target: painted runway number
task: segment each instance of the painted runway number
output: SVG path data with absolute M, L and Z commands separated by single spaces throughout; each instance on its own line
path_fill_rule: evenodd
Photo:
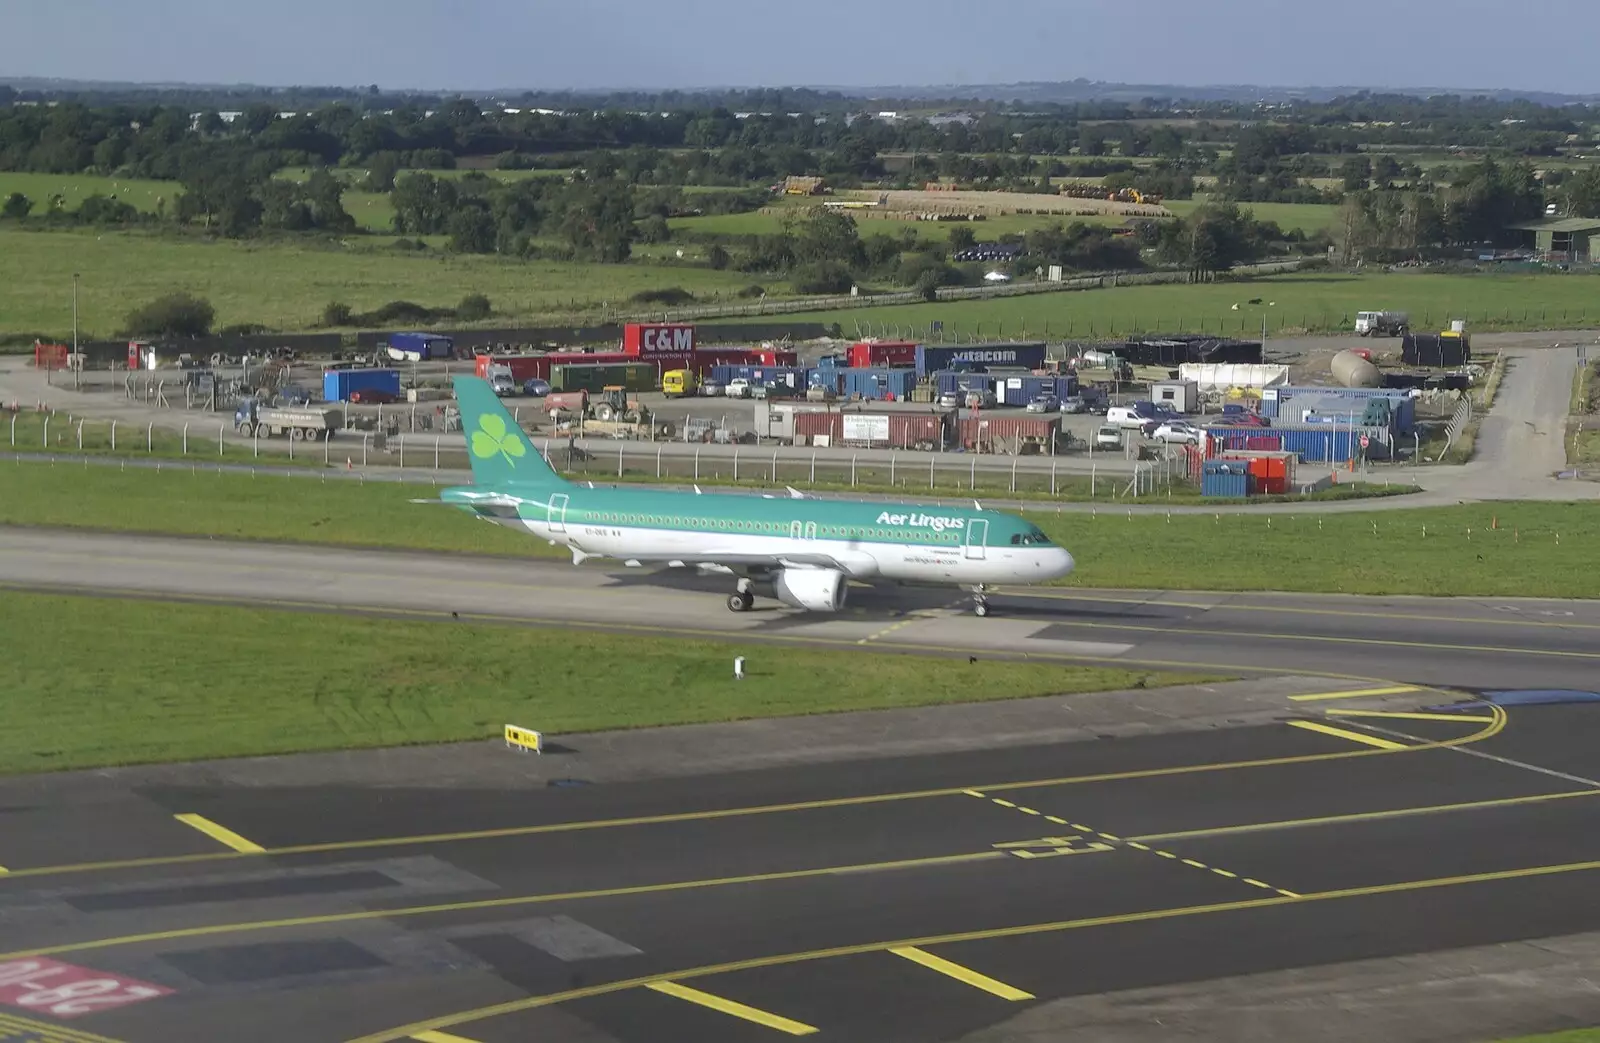
M 1017 857 L 1028 859 L 1099 852 L 1112 850 L 1112 844 L 1084 841 L 1080 835 L 1062 837 L 1047 837 L 1034 840 L 1011 842 L 996 844 L 992 846 Z
M 47 959 L 33 959 L 0 963 L 0 1003 L 64 1019 L 169 995 L 174 990 Z

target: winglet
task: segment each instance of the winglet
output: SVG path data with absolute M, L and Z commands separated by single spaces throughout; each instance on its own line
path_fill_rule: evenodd
M 697 495 L 701 495 L 702 491 L 697 484 L 693 486 L 694 490 Z
M 983 509 L 980 502 L 976 499 L 974 499 L 975 510 L 982 511 Z
M 807 499 L 806 495 L 790 486 L 786 486 L 787 491 L 792 499 Z

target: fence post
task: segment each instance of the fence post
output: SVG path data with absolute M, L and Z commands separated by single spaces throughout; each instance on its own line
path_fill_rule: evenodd
M 116 429 L 117 421 L 113 420 L 111 421 L 110 436 L 110 449 L 114 452 L 116 448 Z
M 772 458 L 772 464 L 771 481 L 775 486 L 778 482 L 778 453 L 775 448 Z
M 656 457 L 655 470 L 655 477 L 660 480 L 661 474 L 662 448 L 658 446 Z
M 84 421 L 80 419 L 77 424 L 76 433 L 77 447 L 81 453 L 83 447 L 83 427 Z
M 739 452 L 737 447 L 733 458 L 732 473 L 732 478 L 735 485 L 738 481 L 738 474 Z
M 19 414 L 13 413 L 10 426 L 10 443 L 13 448 L 16 444 L 16 425 Z
M 892 452 L 891 454 L 890 467 L 890 485 L 892 489 L 895 486 L 896 468 L 896 454 Z
M 930 454 L 929 463 L 929 489 L 934 490 L 936 481 L 935 466 L 936 456 Z
M 435 454 L 434 470 L 437 471 L 440 469 L 440 445 L 441 441 L 440 436 L 435 436 Z
M 1095 496 L 1097 472 L 1097 464 L 1091 464 L 1091 500 Z
M 293 429 L 286 431 L 286 437 L 288 438 L 289 450 L 289 457 L 292 462 L 294 459 L 294 450 L 296 439 L 295 440 Z
M 970 465 L 969 472 L 969 489 L 975 490 L 976 453 L 969 460 Z
M 816 453 L 814 451 L 811 457 L 810 468 L 810 483 L 815 486 L 816 480 Z
M 1011 491 L 1014 495 L 1016 491 L 1016 475 L 1018 459 L 1014 457 L 1011 473 Z
M 404 458 L 405 442 L 403 436 L 398 437 L 399 445 L 399 455 L 398 464 L 399 468 L 403 470 L 405 466 Z
M 857 462 L 858 458 L 857 454 L 853 454 L 851 464 L 851 486 L 853 489 L 856 485 L 857 471 Z
M 323 438 L 324 446 L 324 467 L 330 466 L 331 461 L 331 440 L 332 432 L 327 432 Z
M 44 418 L 43 435 L 43 444 L 46 449 L 49 449 L 48 430 L 50 419 L 50 414 L 47 413 Z
M 185 423 L 182 434 L 182 455 L 187 456 L 187 437 L 189 426 L 189 424 Z
M 147 452 L 153 453 L 153 422 L 147 425 Z
M 697 446 L 695 450 L 694 461 L 694 472 L 693 476 L 696 482 L 700 477 L 700 459 L 701 449 Z
M 1051 495 L 1054 496 L 1057 494 L 1057 465 L 1056 461 L 1052 460 L 1051 477 Z
M 618 451 L 617 478 L 622 479 L 624 472 L 624 445 L 619 442 Z
M 370 434 L 364 432 L 362 440 L 362 461 L 364 469 L 367 465 L 368 461 L 368 450 Z
M 224 439 L 225 425 L 219 423 L 219 438 L 218 442 L 219 458 L 225 455 L 225 448 Z

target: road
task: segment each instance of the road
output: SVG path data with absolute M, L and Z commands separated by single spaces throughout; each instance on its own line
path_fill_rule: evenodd
M 1467 1040 L 1600 1018 L 1600 1002 L 1574 984 L 1600 973 L 1600 947 L 1569 937 L 1599 930 L 1600 808 L 1591 701 L 1528 705 L 1498 689 L 1593 688 L 1600 605 L 1508 599 L 1462 601 L 1096 591 L 1007 592 L 981 622 L 954 607 L 949 593 L 856 590 L 854 611 L 835 619 L 726 612 L 710 580 L 535 563 L 0 529 L 0 584 L 233 602 L 245 588 L 284 608 L 569 625 L 943 656 L 1055 658 L 1220 666 L 1255 679 L 1231 685 L 602 736 L 561 736 L 548 756 L 517 755 L 497 743 L 0 779 L 0 1040 L 145 1043 L 225 1040 L 632 1043 L 649 1040 L 755 1041 L 797 1035 L 856 1041 L 1136 1040 L 1177 995 L 1201 989 L 1222 1008 L 1259 1002 L 1258 975 L 1306 968 L 1302 988 L 1349 999 L 1335 1011 L 1284 1001 L 1269 1027 L 1223 1017 L 1192 1040 L 1349 1039 L 1381 1007 L 1384 1040 Z M 1478 975 L 1498 1001 L 1488 1010 L 1439 1004 L 1438 989 Z M 1504 948 L 1468 957 L 1455 950 L 1537 938 L 1518 963 Z

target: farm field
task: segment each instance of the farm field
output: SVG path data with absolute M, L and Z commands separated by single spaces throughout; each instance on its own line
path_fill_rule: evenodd
M 1269 203 L 1240 203 L 1240 209 L 1252 212 L 1257 220 L 1275 222 L 1286 232 L 1300 231 L 1309 236 L 1322 231 L 1331 230 L 1337 222 L 1339 207 L 1324 204 Z M 1164 205 L 1180 217 L 1187 216 L 1206 202 L 1206 198 L 1201 195 L 1194 199 L 1167 201 Z
M 255 322 L 285 331 L 312 328 L 326 303 L 337 299 L 360 311 L 400 298 L 429 306 L 452 306 L 468 293 L 487 294 L 496 310 L 496 321 L 512 321 L 620 306 L 639 291 L 677 286 L 699 296 L 730 295 L 751 282 L 749 275 L 692 267 L 644 264 L 610 265 L 506 260 L 494 257 L 401 252 L 384 247 L 385 240 L 353 238 L 345 246 L 287 242 L 230 242 L 159 236 L 135 231 L 27 231 L 0 228 L 0 333 L 70 332 L 72 273 L 80 273 L 80 336 L 112 336 L 132 308 L 165 293 L 183 289 L 209 299 L 217 311 L 216 326 Z
M 956 302 L 795 313 L 787 319 L 840 324 L 848 336 L 856 332 L 929 337 L 931 323 L 941 321 L 943 338 L 1061 337 L 1086 338 L 1132 332 L 1203 332 L 1260 337 L 1263 315 L 1269 332 L 1350 330 L 1357 310 L 1392 309 L 1409 311 L 1417 328 L 1444 327 L 1450 318 L 1467 318 L 1470 329 L 1571 328 L 1600 320 L 1600 278 L 1587 275 L 1481 275 L 1402 273 L 1363 275 L 1320 272 L 1217 284 L 1140 286 Z M 1261 307 L 1245 303 L 1252 298 L 1263 298 Z
M 34 203 L 33 216 L 45 214 L 50 196 L 59 195 L 63 198 L 63 210 L 76 211 L 84 198 L 97 193 L 126 203 L 145 213 L 156 212 L 158 200 L 164 200 L 169 211 L 183 188 L 175 181 L 143 180 L 85 175 L 68 175 L 16 172 L 0 172 L 0 200 L 18 191 Z
M 1021 234 L 1053 224 L 1065 226 L 1078 221 L 1088 224 L 1116 225 L 1122 223 L 1122 218 L 1110 216 L 1081 217 L 1062 215 L 1005 215 L 974 222 L 935 222 L 866 217 L 857 212 L 856 217 L 859 234 L 864 237 L 876 234 L 893 235 L 909 230 L 925 241 L 942 242 L 948 239 L 951 228 L 970 228 L 980 241 L 992 240 L 1006 234 Z M 720 236 L 770 235 L 781 232 L 785 215 L 778 213 L 749 212 L 750 213 L 674 218 L 669 219 L 668 224 L 676 232 Z M 803 213 L 804 207 L 794 207 L 796 211 Z

